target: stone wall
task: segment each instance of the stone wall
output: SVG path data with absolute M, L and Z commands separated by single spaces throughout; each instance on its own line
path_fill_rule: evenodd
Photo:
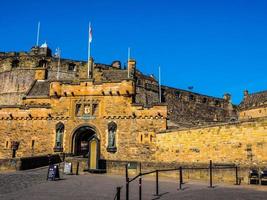
M 176 178 L 178 185 L 179 179 L 179 167 L 181 166 L 183 169 L 183 179 L 185 183 L 189 183 L 193 180 L 198 180 L 206 183 L 208 187 L 209 183 L 210 176 L 209 169 L 209 161 L 205 163 L 190 163 L 186 164 L 184 163 L 170 162 L 172 163 L 164 162 L 147 162 L 149 161 L 136 162 L 127 160 L 123 161 L 115 161 L 109 160 L 111 161 L 107 161 L 107 173 L 121 175 L 125 175 L 125 165 L 128 164 L 128 172 L 131 178 L 138 175 L 140 171 L 140 163 L 141 165 L 141 170 L 143 173 L 150 172 L 157 170 L 164 170 L 175 169 L 177 170 L 159 172 L 159 180 L 161 180 L 161 177 L 167 177 Z M 213 184 L 224 182 L 232 184 L 236 184 L 236 169 L 234 165 L 230 167 L 223 169 L 219 169 L 218 163 L 213 163 Z M 252 168 L 266 169 L 264 165 L 260 166 L 238 166 L 238 178 L 242 184 L 247 184 L 249 180 L 248 177 L 249 170 Z M 145 176 L 156 176 L 154 172 L 150 174 Z M 203 169 L 196 169 L 201 168 Z
M 1 120 L 1 124 L 0 131 L 1 132 L 0 139 L 1 142 L 0 147 L 0 158 L 11 158 L 12 155 L 11 144 L 12 141 L 19 141 L 19 147 L 15 157 L 26 157 L 40 155 L 44 155 L 53 153 L 54 142 L 55 138 L 53 131 L 55 124 L 55 122 L 44 120 L 5 120 Z M 34 139 L 34 146 L 32 146 L 32 142 Z
M 49 162 L 53 164 L 58 163 L 62 161 L 59 155 L 57 154 L 55 155 L 49 155 L 49 157 L 46 155 L 40 156 L 36 156 L 20 158 L 4 159 L 0 159 L 0 172 L 3 171 L 10 171 L 25 170 L 32 169 L 40 167 L 46 166 L 50 163 Z
M 20 169 L 20 165 L 21 165 L 20 159 L 0 159 L 0 172 L 5 171 L 16 171 Z
M 267 115 L 267 105 L 257 108 L 244 110 L 243 110 L 239 112 L 239 119 L 241 120 L 245 120 L 255 118 L 266 117 Z
M 226 124 L 208 127 L 194 128 L 157 134 L 156 139 L 156 145 L 157 149 L 155 159 L 158 162 L 177 162 L 181 163 L 185 162 L 196 163 L 205 163 L 209 160 L 219 163 L 235 163 L 245 165 L 258 164 L 267 164 L 267 118 L 249 122 L 242 122 L 235 124 Z
M 0 89 L 0 104 L 21 104 L 21 99 L 30 88 L 34 80 L 34 71 L 41 68 L 47 70 L 46 81 L 53 81 L 58 79 L 61 81 L 68 81 L 74 83 L 84 80 L 88 80 L 88 67 L 87 62 L 68 59 L 61 59 L 59 64 L 59 59 L 51 54 L 51 50 L 48 48 L 33 47 L 29 53 L 19 52 L 4 53 L 0 54 L 0 77 L 4 83 Z M 162 102 L 168 103 L 168 117 L 176 127 L 189 127 L 198 125 L 229 121 L 232 117 L 236 117 L 234 109 L 230 101 L 230 94 L 224 98 L 217 98 L 199 94 L 189 91 L 162 86 L 162 92 L 161 96 Z M 124 80 L 134 80 L 136 85 L 135 90 L 135 94 L 133 97 L 134 102 L 141 104 L 145 107 L 150 107 L 159 103 L 159 93 L 158 82 L 153 75 L 147 76 L 136 70 L 136 64 L 134 60 L 130 60 L 128 64 L 129 68 L 129 75 L 127 69 L 122 69 L 120 65 L 106 65 L 94 63 L 92 58 L 90 64 L 93 76 L 91 80 L 99 84 L 107 82 L 120 82 Z
M 5 84 L 0 84 L 0 105 L 10 105 L 21 104 L 22 100 L 22 96 L 29 90 L 34 80 L 35 71 L 33 70 L 11 70 L 13 71 L 9 71 L 1 73 L 0 74 L 0 80 Z
M 64 140 L 64 153 L 72 153 L 72 142 L 73 132 L 79 125 L 87 125 L 96 127 L 98 131 L 98 136 L 101 142 L 101 158 L 105 159 L 120 160 L 128 159 L 137 160 L 148 160 L 155 150 L 155 145 L 149 143 L 149 141 L 144 142 L 140 142 L 140 133 L 144 133 L 151 132 L 154 141 L 155 133 L 159 130 L 164 128 L 160 127 L 165 124 L 163 120 L 160 119 L 151 121 L 151 119 L 115 119 L 104 119 L 106 120 L 97 119 L 88 121 L 86 120 L 39 120 L 34 119 L 22 120 L 1 120 L 0 134 L 0 158 L 11 158 L 12 153 L 11 146 L 11 141 L 20 141 L 16 156 L 19 157 L 24 157 L 40 155 L 51 154 L 54 152 L 55 138 L 55 128 L 57 123 L 61 122 L 65 125 Z M 107 125 L 110 121 L 114 121 L 118 125 L 117 136 L 117 153 L 111 153 L 107 152 Z M 34 140 L 34 146 L 32 145 Z
M 225 99 L 212 97 L 191 92 L 175 89 L 176 88 L 163 87 L 162 91 L 163 95 L 163 100 L 168 106 L 168 116 L 170 120 L 174 122 L 180 127 L 189 127 L 207 124 L 222 122 L 228 122 L 232 119 L 236 119 L 237 117 L 235 112 L 231 103 L 230 96 L 225 95 Z
M 64 143 L 63 148 L 65 153 L 73 153 L 73 138 L 77 127 L 86 126 L 94 127 L 97 135 L 100 141 L 101 154 L 101 158 L 106 159 L 119 160 L 128 159 L 130 154 L 132 160 L 141 160 L 149 159 L 155 150 L 155 136 L 157 132 L 166 130 L 166 119 L 167 111 L 166 106 L 160 105 L 149 108 L 144 108 L 143 106 L 132 104 L 133 84 L 131 81 L 124 81 L 117 83 L 111 83 L 95 84 L 91 82 L 82 82 L 75 84 L 53 82 L 50 86 L 50 96 L 39 98 L 26 97 L 23 101 L 23 105 L 15 107 L 2 107 L 0 110 L 0 120 L 1 124 L 0 131 L 0 158 L 11 158 L 11 141 L 20 141 L 19 148 L 17 152 L 17 157 L 33 156 L 46 154 L 54 152 L 55 139 L 56 135 L 56 126 L 60 121 L 65 126 L 63 139 Z M 107 147 L 108 141 L 107 137 L 108 133 L 108 123 L 115 122 L 118 128 L 116 132 L 117 153 L 111 153 L 107 151 Z M 85 110 L 80 108 L 77 112 L 77 103 L 83 107 L 86 105 L 96 105 L 95 110 L 91 110 L 90 118 L 83 118 L 84 114 L 80 116 L 80 112 Z M 51 84 L 48 82 L 42 81 L 42 83 Z
M 200 94 L 190 91 L 183 90 L 169 87 L 165 86 L 161 86 L 161 102 L 168 104 L 168 117 L 172 124 L 178 127 L 189 127 L 201 125 L 206 124 L 212 124 L 220 122 L 228 122 L 232 120 L 236 120 L 237 118 L 236 110 L 235 109 L 231 102 L 231 96 L 225 93 L 224 98 L 218 98 Z M 136 89 L 135 102 L 143 105 L 149 107 L 155 104 L 159 103 L 159 88 L 158 81 L 152 76 L 146 76 L 141 73 L 137 71 L 136 76 Z

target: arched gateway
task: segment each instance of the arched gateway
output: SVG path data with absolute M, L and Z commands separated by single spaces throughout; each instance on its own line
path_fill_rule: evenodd
M 88 159 L 88 165 L 89 169 L 98 169 L 98 165 L 100 154 L 100 141 L 97 135 L 96 129 L 88 125 L 77 127 L 74 131 L 72 139 L 72 152 L 74 156 L 80 156 L 87 157 Z

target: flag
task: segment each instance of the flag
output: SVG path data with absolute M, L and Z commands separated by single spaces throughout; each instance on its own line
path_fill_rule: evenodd
M 92 31 L 91 22 L 89 25 L 89 41 L 91 44 L 92 40 Z
M 60 49 L 58 48 L 56 48 L 55 55 L 55 57 L 59 58 L 60 56 Z
M 194 87 L 193 86 L 189 86 L 188 88 L 189 90 L 193 90 Z

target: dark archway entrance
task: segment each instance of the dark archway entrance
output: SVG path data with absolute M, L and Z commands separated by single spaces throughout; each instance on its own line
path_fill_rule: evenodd
M 101 160 L 100 157 L 100 139 L 98 133 L 95 128 L 89 125 L 85 125 L 79 127 L 74 130 L 72 138 L 72 152 L 74 156 L 82 156 L 87 159 L 88 169 L 89 172 L 98 172 L 96 173 L 102 172 L 106 172 L 106 164 L 105 160 Z
M 72 143 L 73 149 L 73 154 L 76 156 L 81 156 L 88 157 L 90 147 L 89 146 L 89 141 L 95 137 L 96 137 L 96 133 L 94 129 L 92 127 L 88 126 L 83 126 L 79 128 L 74 132 Z

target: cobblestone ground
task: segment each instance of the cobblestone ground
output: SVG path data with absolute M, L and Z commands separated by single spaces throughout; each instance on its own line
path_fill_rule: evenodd
M 46 183 L 47 170 L 46 166 L 45 168 L 41 168 L 32 170 L 24 171 L 20 171 L 9 173 L 0 173 L 0 194 L 3 194 L 15 192 L 23 189 L 28 188 L 37 184 Z
M 125 179 L 121 176 L 99 175 L 91 175 L 93 174 L 74 176 L 76 175 L 61 175 L 62 179 L 57 181 L 46 181 L 47 168 L 0 174 L 0 200 L 48 200 L 81 200 L 97 200 L 114 199 L 115 191 L 116 187 L 124 184 Z M 244 185 L 240 186 L 222 185 L 216 185 L 216 187 L 212 189 L 207 187 L 207 183 L 192 183 L 183 185 L 184 189 L 177 191 L 177 182 L 171 179 L 164 179 L 160 177 L 160 188 L 159 192 L 161 195 L 157 197 L 153 195 L 155 192 L 155 182 L 153 177 L 149 177 L 143 181 L 142 199 L 148 200 L 154 199 L 175 200 L 173 199 L 182 200 L 248 200 L 252 199 L 261 200 L 267 200 L 267 186 L 252 186 Z M 138 199 L 138 184 L 135 180 L 130 187 L 130 199 L 133 200 Z M 121 199 L 125 199 L 125 186 L 122 189 Z

